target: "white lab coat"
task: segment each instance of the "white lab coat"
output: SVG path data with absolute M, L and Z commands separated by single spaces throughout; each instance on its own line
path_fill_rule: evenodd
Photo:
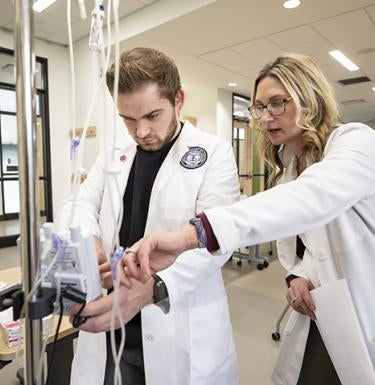
M 280 261 L 290 273 L 310 279 L 315 287 L 327 284 L 341 278 L 346 278 L 372 361 L 375 367 L 375 253 L 375 132 L 362 123 L 348 123 L 334 130 L 327 143 L 322 160 L 310 166 L 295 180 L 285 184 L 281 184 L 263 193 L 237 203 L 231 207 L 211 209 L 206 212 L 223 252 L 242 246 L 261 243 L 275 239 L 282 239 L 278 243 Z M 286 327 L 280 354 L 272 378 L 277 385 L 296 385 L 299 375 L 309 328 L 309 318 L 294 312 Z M 295 234 L 300 234 L 307 248 L 303 261 L 296 258 Z M 285 181 L 292 178 L 291 174 L 295 164 L 292 159 L 283 158 L 288 165 L 284 175 Z
M 205 250 L 196 249 L 185 253 L 169 268 L 159 273 L 168 288 L 171 309 L 166 315 L 155 305 L 147 305 L 141 312 L 146 385 L 239 385 L 238 367 L 226 295 L 220 268 L 230 256 L 229 252 L 216 259 Z M 231 146 L 213 135 L 201 132 L 189 123 L 185 122 L 182 132 L 164 161 L 155 180 L 151 195 L 145 233 L 173 230 L 178 228 L 206 208 L 230 204 L 239 198 L 239 186 L 236 167 Z M 80 199 L 75 217 L 84 228 L 101 237 L 105 250 L 108 255 L 115 230 L 115 219 L 111 213 L 109 189 L 104 187 L 103 156 L 100 156 L 80 190 Z M 104 333 L 96 335 L 81 332 L 72 368 L 71 385 L 102 385 L 106 358 Z M 122 174 L 118 177 L 120 192 L 113 200 L 114 208 L 117 217 L 136 149 L 135 143 L 131 140 L 126 146 L 116 152 L 116 160 Z M 184 168 L 180 163 L 182 156 L 193 146 L 203 147 L 209 155 L 206 163 L 199 168 L 191 169 Z M 63 211 L 61 223 L 66 224 L 69 210 L 67 205 Z M 116 185 L 112 183 L 112 194 L 116 194 Z

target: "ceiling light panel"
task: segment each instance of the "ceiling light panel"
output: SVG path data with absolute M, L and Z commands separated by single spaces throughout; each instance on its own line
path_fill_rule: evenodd
M 359 67 L 355 64 L 346 56 L 340 51 L 338 50 L 334 50 L 329 52 L 330 55 L 342 65 L 350 71 L 355 71 L 359 70 Z
M 284 8 L 291 9 L 298 7 L 300 5 L 300 1 L 298 0 L 285 0 L 283 4 Z
M 57 1 L 55 0 L 37 0 L 33 5 L 33 10 L 40 13 L 42 12 L 52 4 Z

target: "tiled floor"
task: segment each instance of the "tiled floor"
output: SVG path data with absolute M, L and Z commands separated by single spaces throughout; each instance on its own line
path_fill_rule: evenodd
M 237 269 L 244 272 L 239 278 L 229 281 L 226 286 L 231 313 L 233 327 L 240 368 L 242 385 L 271 385 L 270 376 L 279 348 L 279 343 L 272 340 L 271 335 L 275 328 L 276 322 L 285 306 L 285 285 L 283 279 L 284 273 L 278 261 L 274 260 L 267 269 L 261 271 L 244 266 L 239 267 L 229 261 L 223 269 L 224 277 L 226 277 L 228 270 Z
M 279 343 L 272 340 L 271 335 L 274 330 L 276 321 L 285 306 L 285 294 L 284 273 L 277 260 L 273 260 L 267 269 L 260 271 L 251 263 L 243 262 L 242 266 L 238 266 L 234 258 L 223 267 L 223 274 L 226 285 L 231 312 L 234 334 L 240 367 L 242 385 L 271 385 L 270 376 L 279 348 Z M 17 363 L 13 363 L 0 370 L 0 385 L 14 385 L 19 384 L 15 377 L 16 370 L 22 365 L 22 358 Z M 7 249 L 0 249 L 0 270 L 19 265 L 17 249 L 12 247 Z

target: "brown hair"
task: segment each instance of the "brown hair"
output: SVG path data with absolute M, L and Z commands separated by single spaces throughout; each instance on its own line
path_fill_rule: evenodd
M 175 62 L 165 54 L 155 49 L 138 47 L 123 52 L 120 57 L 119 74 L 119 78 L 118 93 L 130 93 L 138 90 L 150 83 L 155 83 L 159 86 L 160 95 L 168 99 L 174 107 L 175 103 L 175 98 L 181 86 L 180 76 Z M 106 77 L 107 86 L 111 94 L 113 95 L 115 71 L 115 63 L 113 63 L 107 72 Z
M 267 77 L 272 77 L 280 81 L 288 91 L 296 106 L 297 110 L 297 126 L 303 129 L 303 145 L 302 152 L 311 162 L 316 162 L 321 159 L 327 139 L 334 128 L 338 125 L 340 120 L 337 103 L 335 100 L 333 90 L 331 86 L 321 70 L 311 58 L 307 56 L 298 54 L 285 54 L 278 57 L 272 62 L 265 65 L 260 72 L 254 83 L 253 100 L 256 100 L 256 96 L 257 88 L 261 80 Z M 273 145 L 270 141 L 266 133 L 260 128 L 260 121 L 253 121 L 253 127 L 260 129 L 260 133 L 258 139 L 258 148 L 260 153 L 264 157 L 266 162 L 271 168 L 271 172 L 268 184 L 271 185 L 279 179 L 282 174 L 284 168 L 278 154 L 279 146 Z

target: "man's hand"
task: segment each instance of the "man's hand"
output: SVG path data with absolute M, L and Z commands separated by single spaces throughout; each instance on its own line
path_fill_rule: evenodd
M 288 302 L 293 309 L 302 314 L 309 316 L 313 320 L 317 319 L 314 312 L 315 310 L 315 305 L 311 296 L 310 291 L 313 287 L 311 282 L 301 277 L 299 277 L 294 279 L 290 282 L 290 286 L 286 297 Z
M 154 280 L 152 277 L 144 284 L 137 281 L 132 281 L 132 288 L 129 289 L 121 285 L 118 293 L 119 297 L 118 302 L 122 323 L 125 324 L 131 319 L 146 305 L 152 303 Z M 112 291 L 112 293 L 95 301 L 88 303 L 80 315 L 88 318 L 78 329 L 94 333 L 108 331 L 111 329 L 112 308 L 116 293 Z M 114 326 L 116 329 L 122 326 L 119 318 L 116 314 Z M 70 308 L 72 314 L 79 311 L 80 305 L 75 305 Z
M 183 252 L 187 250 L 196 248 L 198 244 L 198 239 L 194 225 L 185 225 L 178 230 L 170 232 L 145 236 L 145 237 L 126 250 L 122 261 L 125 271 L 125 277 L 123 277 L 122 282 L 125 286 L 130 287 L 133 281 L 128 278 L 132 277 L 139 281 L 144 282 L 149 279 L 151 272 L 157 272 L 166 268 L 173 264 L 178 256 Z
M 102 242 L 98 237 L 94 236 L 95 247 L 99 265 L 99 271 L 101 279 L 101 284 L 103 288 L 108 289 L 113 287 L 112 275 L 111 274 L 110 264 L 107 258 L 103 247 Z

